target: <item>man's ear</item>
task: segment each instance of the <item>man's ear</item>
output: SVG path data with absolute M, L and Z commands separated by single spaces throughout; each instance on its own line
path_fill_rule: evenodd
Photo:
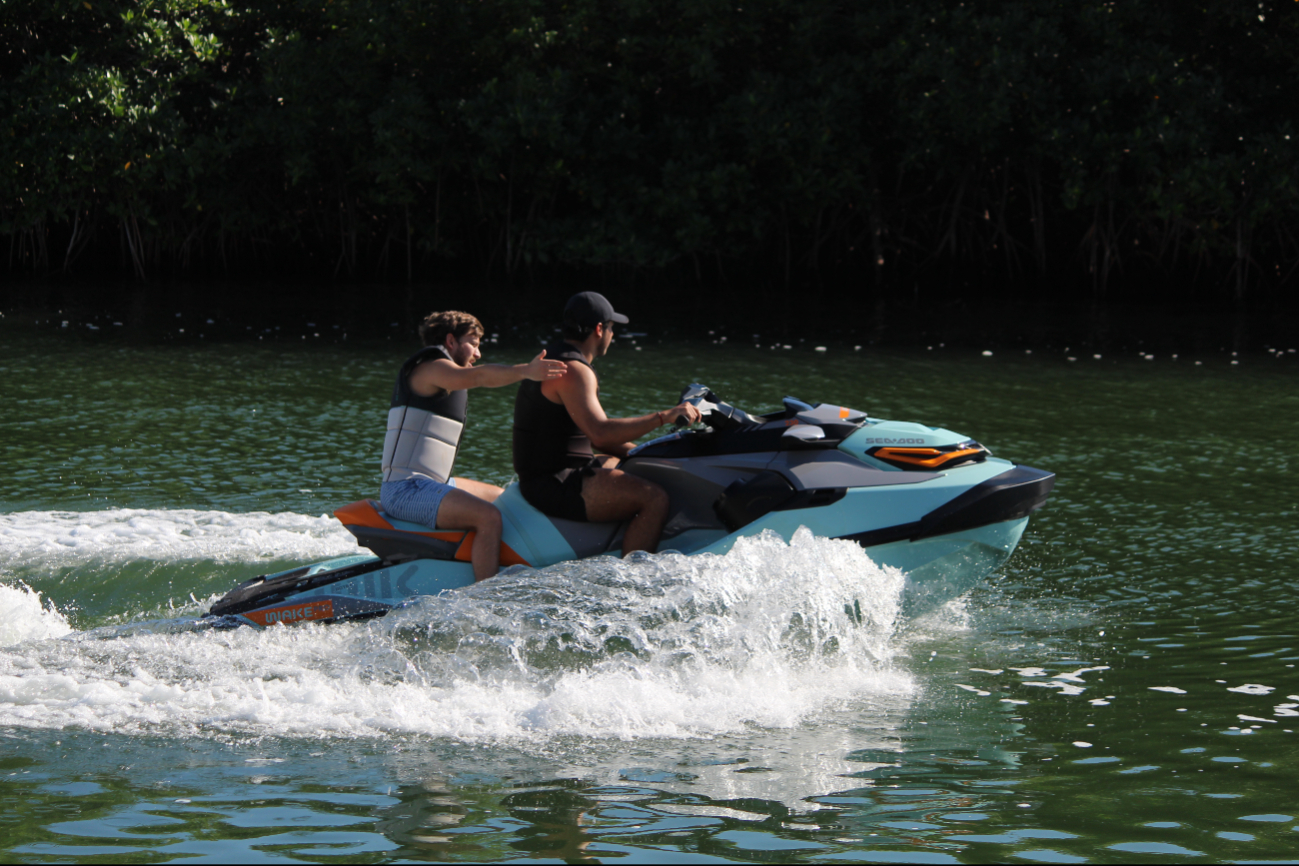
M 449 352 L 453 352 L 458 346 L 458 342 L 453 333 L 448 333 L 444 338 L 442 346 L 445 349 Z

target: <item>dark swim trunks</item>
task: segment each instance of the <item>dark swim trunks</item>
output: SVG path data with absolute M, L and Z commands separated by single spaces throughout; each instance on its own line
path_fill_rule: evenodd
M 598 460 L 594 459 L 580 467 L 565 469 L 552 475 L 536 476 L 520 480 L 520 491 L 526 501 L 545 515 L 575 521 L 587 522 L 585 502 L 582 496 L 582 487 L 584 479 L 594 474 L 600 464 Z

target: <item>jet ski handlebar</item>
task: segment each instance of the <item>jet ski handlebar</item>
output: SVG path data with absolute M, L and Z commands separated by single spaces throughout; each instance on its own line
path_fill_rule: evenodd
M 747 413 L 724 402 L 706 386 L 698 383 L 693 383 L 682 390 L 681 402 L 693 405 L 700 411 L 703 423 L 716 430 L 730 429 L 756 423 Z M 679 417 L 676 422 L 678 427 L 688 426 L 688 421 Z

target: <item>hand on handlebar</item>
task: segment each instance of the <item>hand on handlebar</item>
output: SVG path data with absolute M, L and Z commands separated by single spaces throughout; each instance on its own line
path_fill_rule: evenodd
M 699 422 L 702 417 L 700 410 L 695 406 L 689 403 L 684 403 L 665 411 L 663 414 L 667 423 L 672 423 L 679 427 L 685 427 Z

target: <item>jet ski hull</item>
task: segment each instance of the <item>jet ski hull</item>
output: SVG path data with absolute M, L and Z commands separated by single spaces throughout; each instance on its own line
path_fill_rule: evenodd
M 328 623 L 377 617 L 404 606 L 421 597 L 470 586 L 474 581 L 470 564 L 426 559 L 390 564 L 375 556 L 341 558 L 314 564 L 310 575 L 318 581 L 308 586 L 300 568 L 255 579 L 259 585 L 274 587 L 277 581 L 292 581 L 283 591 L 248 598 L 245 603 L 215 604 L 210 615 L 223 620 L 226 625 L 248 625 L 261 628 L 314 620 Z M 865 548 L 872 561 L 907 572 L 905 611 L 912 616 L 965 594 L 1009 559 L 1029 522 L 1026 517 L 916 541 L 897 541 Z M 744 531 L 707 552 L 725 553 L 739 536 L 758 534 Z
M 804 525 L 819 536 L 849 540 L 863 546 L 874 561 L 907 573 L 905 609 L 914 614 L 961 595 L 1008 560 L 1023 534 L 1030 514 L 1045 503 L 1056 478 L 1052 473 L 994 458 L 981 445 L 951 432 L 909 423 L 871 420 L 863 413 L 824 404 L 814 406 L 786 398 L 787 411 L 754 419 L 723 404 L 711 406 L 715 418 L 733 425 L 719 433 L 675 433 L 635 449 L 619 468 L 662 485 L 672 502 L 659 550 L 691 554 L 726 554 L 739 538 L 772 532 L 787 540 Z M 411 601 L 472 584 L 472 533 L 439 531 L 387 517 L 376 502 L 365 500 L 340 508 L 335 515 L 373 555 L 344 557 L 246 581 L 212 606 L 210 614 L 219 624 L 265 627 L 279 623 L 352 620 L 382 615 Z M 568 521 L 539 514 L 511 484 L 495 503 L 503 518 L 501 565 L 544 566 L 621 551 L 623 526 Z
M 409 604 L 414 599 L 468 586 L 474 582 L 471 563 L 446 559 L 415 558 L 395 563 L 373 555 L 344 557 L 254 579 L 235 589 L 212 608 L 211 615 L 224 618 L 226 623 L 264 627 L 313 620 L 327 622 L 372 618 Z M 913 615 L 963 595 L 1009 559 L 1028 524 L 1027 515 L 925 535 L 923 519 L 895 525 L 888 533 L 873 531 L 877 543 L 870 544 L 870 533 L 845 533 L 835 536 L 861 544 L 874 562 L 906 572 L 905 612 Z M 851 492 L 838 502 L 816 509 L 777 512 L 706 544 L 691 544 L 690 532 L 676 539 L 679 552 L 725 554 L 739 538 L 772 531 L 788 540 L 800 526 L 835 526 L 859 504 Z M 515 536 L 514 543 L 525 550 L 540 542 Z M 695 542 L 706 542 L 715 532 L 694 532 Z

